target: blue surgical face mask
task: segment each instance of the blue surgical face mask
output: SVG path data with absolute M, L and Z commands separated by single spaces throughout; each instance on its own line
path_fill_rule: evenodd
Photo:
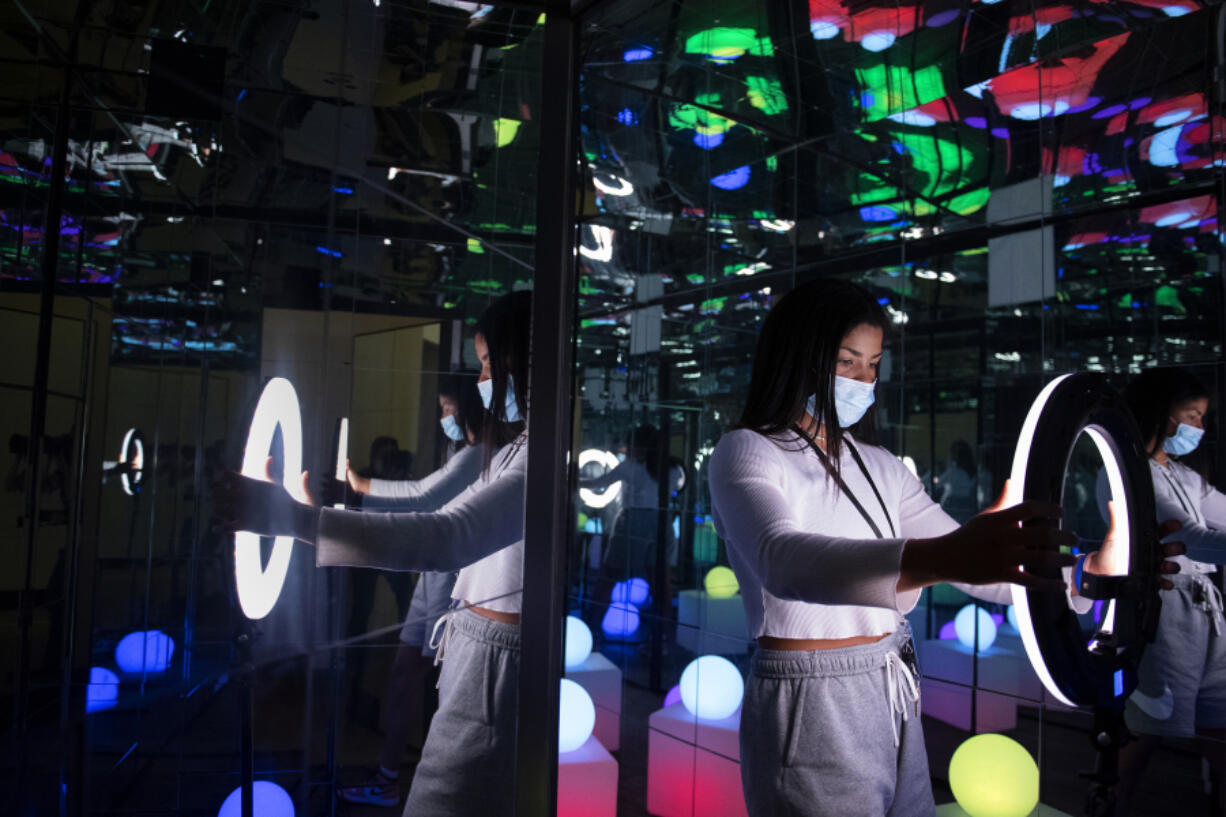
M 858 423 L 875 400 L 875 389 L 876 381 L 868 383 L 836 375 L 834 393 L 836 417 L 840 428 L 847 428 Z M 811 395 L 806 407 L 811 416 L 816 417 L 816 395 Z
M 1180 423 L 1174 435 L 1166 437 L 1163 443 L 1164 450 L 1169 454 L 1176 456 L 1187 455 L 1197 448 L 1204 434 L 1204 430 L 1185 423 Z
M 455 441 L 461 441 L 463 438 L 463 432 L 456 420 L 454 415 L 447 415 L 440 420 L 440 424 L 446 437 Z
M 502 420 L 506 422 L 518 422 L 520 418 L 514 387 L 514 378 L 509 374 L 506 392 L 506 400 Z M 477 384 L 484 407 L 490 409 L 493 396 L 493 382 L 491 378 Z

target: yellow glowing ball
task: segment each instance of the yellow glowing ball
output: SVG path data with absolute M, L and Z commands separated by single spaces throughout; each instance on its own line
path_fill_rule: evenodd
M 739 590 L 739 585 L 735 575 L 730 568 L 723 566 L 715 566 L 707 573 L 704 580 L 704 587 L 709 596 L 713 598 L 729 598 L 735 595 Z
M 1024 747 L 1010 738 L 997 734 L 981 734 L 972 737 L 961 744 L 952 756 L 949 769 L 950 787 L 958 804 L 971 817 L 1026 817 L 1036 808 L 1039 798 L 1039 774 L 1036 762 Z

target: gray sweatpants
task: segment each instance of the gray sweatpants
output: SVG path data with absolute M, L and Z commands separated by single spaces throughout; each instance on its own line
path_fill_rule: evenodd
M 754 656 L 744 698 L 740 728 L 742 782 L 749 816 L 763 817 L 932 817 L 934 804 L 919 713 L 918 681 L 899 656 L 911 634 L 905 622 L 897 632 L 873 644 L 838 649 L 801 652 L 758 649 Z
M 515 750 L 521 629 L 516 625 L 490 621 L 468 610 L 459 610 L 446 618 L 439 689 L 439 709 L 433 717 L 404 809 L 404 817 L 494 817 L 512 814 L 514 807 Z

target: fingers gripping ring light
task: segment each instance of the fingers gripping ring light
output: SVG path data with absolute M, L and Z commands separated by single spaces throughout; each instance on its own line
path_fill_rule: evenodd
M 1030 591 L 1017 584 L 1011 586 L 1017 622 L 1029 660 L 1046 689 L 1060 702 L 1119 710 L 1136 685 L 1136 670 L 1145 644 L 1153 639 L 1159 607 L 1156 580 L 1159 556 L 1152 485 L 1146 454 L 1137 427 L 1121 396 L 1097 373 L 1066 374 L 1048 384 L 1031 406 L 1017 444 L 1006 506 L 1028 499 L 1060 503 L 1064 489 L 1064 477 L 1074 445 L 1083 432 L 1093 441 L 1104 463 L 1115 511 L 1115 571 L 1123 578 L 1102 580 L 1099 596 L 1109 599 L 1107 615 L 1088 647 L 1080 624 L 1064 595 Z M 1062 578 L 1054 568 L 1047 577 Z
M 270 453 L 276 427 L 281 426 L 284 453 L 283 483 L 287 491 L 299 501 L 303 501 L 301 481 L 302 465 L 302 434 L 300 410 L 295 390 L 286 378 L 269 379 L 258 401 L 248 434 L 241 471 L 242 475 L 257 479 L 265 479 L 265 462 Z M 235 567 L 238 596 L 243 613 L 250 619 L 259 619 L 267 616 L 277 601 L 287 574 L 293 547 L 293 537 L 277 536 L 267 566 L 263 568 L 259 535 L 248 531 L 240 531 L 235 534 Z

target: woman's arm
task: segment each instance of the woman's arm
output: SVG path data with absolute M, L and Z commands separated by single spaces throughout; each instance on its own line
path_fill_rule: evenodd
M 744 561 L 753 566 L 763 588 L 781 599 L 836 605 L 857 605 L 906 610 L 911 594 L 904 600 L 897 589 L 904 539 L 852 539 L 798 530 L 790 502 L 781 489 L 782 469 L 777 457 L 765 447 L 773 445 L 752 432 L 732 432 L 716 448 L 709 465 L 709 487 L 728 545 L 741 550 Z
M 1226 503 L 1226 497 L 1204 481 L 1199 492 L 1201 499 L 1201 513 L 1210 525 L 1200 522 L 1186 506 L 1186 500 L 1182 503 L 1171 485 L 1160 486 L 1159 478 L 1155 478 L 1155 507 L 1157 520 L 1161 523 L 1171 520 L 1179 521 L 1181 528 L 1173 538 L 1186 545 L 1186 555 L 1192 560 L 1217 564 L 1226 563 L 1226 511 L 1222 508 Z M 1223 530 L 1214 529 L 1220 522 Z M 1190 496 L 1196 496 L 1194 485 Z M 1187 472 L 1181 476 L 1187 481 Z
M 520 452 L 515 463 L 492 481 L 471 487 L 441 510 L 433 513 L 368 513 L 325 508 L 320 513 L 316 538 L 317 564 L 321 566 L 356 566 L 402 571 L 456 571 L 523 539 L 525 456 Z
M 628 458 L 612 469 L 600 476 L 586 479 L 581 478 L 577 481 L 579 487 L 595 491 L 602 491 L 613 484 L 626 478 L 629 464 L 632 461 Z
M 429 511 L 438 509 L 458 496 L 479 477 L 483 462 L 483 449 L 479 446 L 467 446 L 455 454 L 444 466 L 420 480 L 370 480 L 370 496 L 397 500 L 395 507 L 399 511 Z

